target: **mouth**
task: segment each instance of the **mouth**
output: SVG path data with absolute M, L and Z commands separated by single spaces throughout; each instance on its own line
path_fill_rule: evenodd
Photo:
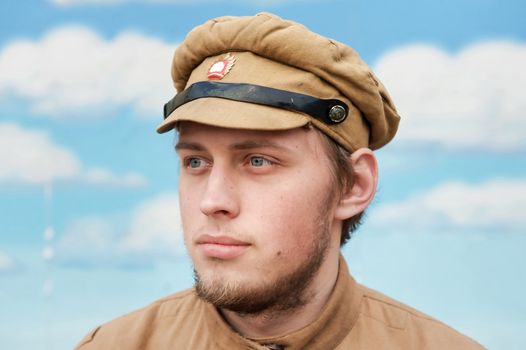
M 204 235 L 199 237 L 197 241 L 196 241 L 198 248 L 203 255 L 210 258 L 214 258 L 222 260 L 231 260 L 236 258 L 243 254 L 249 248 L 251 244 L 243 241 L 237 240 L 227 236 L 218 236 Z

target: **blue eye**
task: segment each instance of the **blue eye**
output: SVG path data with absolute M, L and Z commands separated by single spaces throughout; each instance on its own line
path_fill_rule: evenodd
M 271 162 L 263 157 L 259 156 L 254 156 L 250 158 L 250 165 L 254 166 L 255 167 L 261 167 L 265 165 L 271 165 Z
M 203 160 L 199 158 L 197 158 L 193 157 L 195 158 L 190 158 L 186 160 L 185 165 L 191 168 L 198 168 L 202 166 Z

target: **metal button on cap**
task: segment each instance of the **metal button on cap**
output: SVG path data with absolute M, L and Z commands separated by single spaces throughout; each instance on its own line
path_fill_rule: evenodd
M 333 122 L 338 123 L 342 122 L 347 116 L 347 112 L 345 108 L 341 105 L 335 105 L 333 106 L 332 106 L 329 112 L 329 117 Z

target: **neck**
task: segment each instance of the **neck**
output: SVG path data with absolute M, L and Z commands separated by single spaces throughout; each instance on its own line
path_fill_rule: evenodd
M 327 256 L 311 283 L 305 290 L 305 297 L 306 303 L 298 308 L 284 311 L 268 310 L 263 311 L 257 314 L 242 314 L 224 309 L 220 310 L 223 316 L 233 329 L 245 337 L 254 339 L 261 338 L 270 338 L 287 334 L 304 327 L 313 322 L 319 315 L 326 304 L 335 285 L 338 273 L 339 263 L 339 252 L 336 257 L 332 256 Z

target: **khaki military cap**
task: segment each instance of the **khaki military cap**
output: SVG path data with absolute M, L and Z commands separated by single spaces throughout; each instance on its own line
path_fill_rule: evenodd
M 313 125 L 351 152 L 362 147 L 377 149 L 389 142 L 396 132 L 400 118 L 386 89 L 353 49 L 343 44 L 312 32 L 300 24 L 282 19 L 269 13 L 261 13 L 255 16 L 237 17 L 222 17 L 211 20 L 193 29 L 175 52 L 172 67 L 172 77 L 178 94 L 165 107 L 165 121 L 156 129 L 160 133 L 173 129 L 179 121 L 190 121 L 227 128 L 268 130 L 283 130 L 309 125 Z

